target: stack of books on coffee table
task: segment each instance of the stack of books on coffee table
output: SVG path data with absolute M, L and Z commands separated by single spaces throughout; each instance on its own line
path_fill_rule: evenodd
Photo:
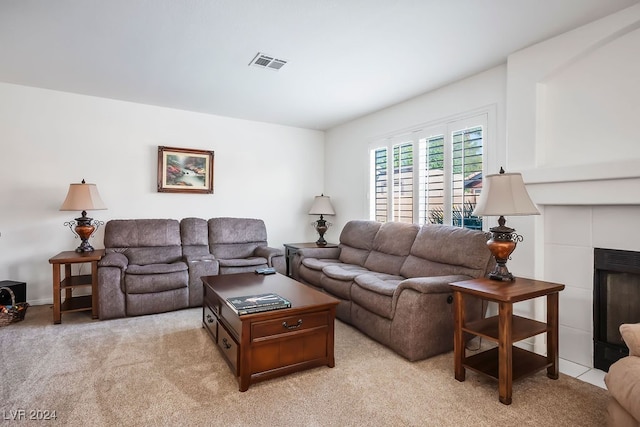
M 227 301 L 236 314 L 241 315 L 261 312 L 282 309 L 291 307 L 291 303 L 277 294 L 273 293 L 267 293 L 265 294 L 249 295 L 230 298 L 227 299 Z

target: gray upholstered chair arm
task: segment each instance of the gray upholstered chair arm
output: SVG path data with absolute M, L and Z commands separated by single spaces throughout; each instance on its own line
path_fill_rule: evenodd
M 272 265 L 272 258 L 279 256 L 284 256 L 284 250 L 270 247 L 266 246 L 260 246 L 255 249 L 254 254 L 256 256 L 262 257 L 267 259 L 268 265 Z
M 98 267 L 116 267 L 125 270 L 129 263 L 128 258 L 124 254 L 115 252 L 113 253 L 109 253 L 104 256 L 98 263 Z
M 340 255 L 340 248 L 338 247 L 325 248 L 319 247 L 317 248 L 302 248 L 297 250 L 296 255 L 302 258 L 334 259 L 338 259 Z
M 428 293 L 450 293 L 452 290 L 449 284 L 453 282 L 473 279 L 471 277 L 464 275 L 450 275 L 446 276 L 422 277 L 410 278 L 400 282 L 395 292 L 396 295 L 400 293 L 404 289 L 412 289 L 419 292 L 427 294 Z
M 453 282 L 472 279 L 471 277 L 463 275 L 449 275 L 445 276 L 419 277 L 406 279 L 398 284 L 392 298 L 392 304 L 394 315 L 400 296 L 404 290 L 412 290 L 421 294 L 450 294 L 452 290 L 449 284 Z
M 184 260 L 187 264 L 188 268 L 189 284 L 189 306 L 194 307 L 201 306 L 203 299 L 203 288 L 202 277 L 207 276 L 214 276 L 219 274 L 219 261 L 211 254 L 183 255 Z

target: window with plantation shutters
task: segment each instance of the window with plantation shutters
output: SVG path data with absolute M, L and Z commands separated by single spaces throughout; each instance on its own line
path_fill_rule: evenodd
M 400 222 L 413 222 L 413 182 L 413 142 L 406 142 L 385 147 L 374 149 L 372 154 L 373 166 L 373 191 L 374 195 L 373 216 L 377 221 L 385 222 L 389 220 Z
M 392 221 L 413 223 L 413 143 L 404 143 L 402 144 L 393 146 L 393 201 L 392 205 L 393 209 L 392 217 Z
M 420 190 L 418 199 L 419 213 L 419 223 L 443 223 L 444 219 L 445 172 L 444 169 L 444 135 L 437 135 L 429 137 L 423 138 L 419 140 L 420 162 L 419 174 L 420 178 L 419 186 Z
M 376 221 L 385 222 L 387 221 L 388 213 L 388 198 L 389 196 L 388 191 L 387 152 L 387 148 L 379 148 L 374 150 L 373 157 L 373 166 L 374 196 L 373 217 Z
M 454 120 L 414 131 L 401 137 L 390 137 L 371 148 L 371 218 L 383 222 L 389 221 L 442 224 L 482 230 L 482 219 L 471 215 L 482 187 L 485 139 L 487 124 L 487 114 L 480 114 L 459 120 Z
M 451 193 L 452 201 L 452 225 L 475 229 L 482 229 L 482 219 L 471 215 L 474 209 L 482 187 L 483 145 L 483 130 L 480 126 L 458 131 L 452 135 L 452 189 Z

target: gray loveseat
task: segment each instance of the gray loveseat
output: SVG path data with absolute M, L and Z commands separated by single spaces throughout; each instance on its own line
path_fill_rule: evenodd
M 98 262 L 98 283 L 99 317 L 103 319 L 158 313 L 202 305 L 202 276 L 253 271 L 259 267 L 273 267 L 281 273 L 285 270 L 284 250 L 268 247 L 266 229 L 263 220 L 247 218 L 214 218 L 207 220 L 199 218 L 185 218 L 180 221 L 173 219 L 140 219 L 108 221 L 105 227 L 105 256 Z
M 321 289 L 339 299 L 337 318 L 352 325 L 411 361 L 422 359 L 451 350 L 453 346 L 453 325 L 452 292 L 448 283 L 485 276 L 492 268 L 494 261 L 486 245 L 487 236 L 484 232 L 439 225 L 419 225 L 394 222 L 383 223 L 372 221 L 349 221 L 341 231 L 339 248 L 307 248 L 298 250 L 292 262 L 292 272 L 296 279 Z M 466 298 L 466 319 L 480 318 L 482 312 L 482 301 Z

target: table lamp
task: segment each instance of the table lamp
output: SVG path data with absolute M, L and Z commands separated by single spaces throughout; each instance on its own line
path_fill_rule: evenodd
M 499 216 L 497 227 L 490 228 L 491 238 L 486 244 L 496 260 L 496 265 L 494 269 L 489 275 L 490 279 L 502 281 L 513 281 L 515 277 L 507 270 L 506 263 L 518 242 L 522 241 L 523 237 L 515 233 L 515 229 L 505 226 L 506 221 L 504 216 L 540 215 L 540 213 L 529 196 L 520 173 L 507 173 L 500 167 L 500 174 L 487 175 L 483 181 L 483 186 L 480 198 L 472 215 L 483 216 Z
M 61 211 L 73 211 L 82 210 L 81 217 L 77 218 L 73 221 L 64 222 L 64 225 L 69 227 L 74 234 L 81 239 L 81 244 L 75 251 L 80 253 L 87 252 L 91 252 L 95 249 L 89 244 L 88 240 L 104 222 L 95 220 L 86 216 L 88 210 L 102 210 L 107 209 L 102 200 L 95 184 L 86 184 L 83 178 L 82 183 L 74 183 L 70 184 L 66 198 L 60 208 Z
M 329 196 L 324 196 L 323 194 L 320 196 L 316 196 L 309 212 L 310 215 L 320 215 L 320 219 L 311 224 L 315 228 L 319 235 L 319 239 L 315 242 L 319 246 L 325 246 L 328 242 L 324 239 L 324 235 L 331 224 L 324 220 L 323 215 L 335 215 L 335 212 L 331 204 Z

